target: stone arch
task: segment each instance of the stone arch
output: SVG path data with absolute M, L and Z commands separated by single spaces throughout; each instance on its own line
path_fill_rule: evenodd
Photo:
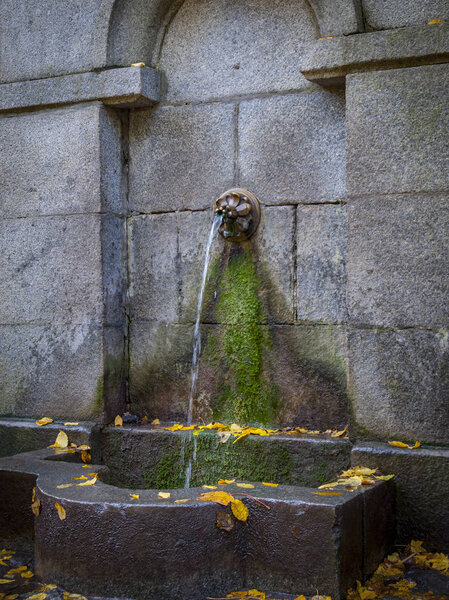
M 119 0 L 115 0 L 110 16 L 107 45 L 107 64 L 112 65 L 126 65 L 136 61 L 143 61 L 151 65 L 155 48 L 159 45 L 166 24 L 170 23 L 170 18 L 182 4 L 184 0 Z M 308 0 L 316 19 L 320 36 L 338 36 L 361 32 L 361 11 L 358 0 Z

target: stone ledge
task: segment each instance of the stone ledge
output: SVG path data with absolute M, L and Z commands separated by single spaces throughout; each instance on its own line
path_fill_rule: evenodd
M 42 106 L 48 106 L 99 100 L 106 104 L 122 108 L 148 106 L 159 101 L 160 87 L 160 74 L 154 69 L 147 67 L 124 67 L 95 72 L 88 72 L 63 76 L 9 83 L 0 85 L 0 111 L 12 111 L 20 109 Z
M 317 41 L 305 57 L 300 70 L 308 80 L 329 87 L 343 87 L 345 76 L 353 73 L 403 67 L 410 67 L 445 62 L 449 61 L 449 24 L 438 24 L 375 32 L 325 39 Z

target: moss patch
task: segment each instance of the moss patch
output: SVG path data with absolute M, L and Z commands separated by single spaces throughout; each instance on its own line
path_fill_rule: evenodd
M 217 368 L 218 380 L 217 385 L 218 397 L 213 408 L 214 419 L 232 422 L 271 424 L 275 419 L 279 395 L 276 387 L 266 373 L 266 351 L 270 345 L 265 316 L 259 294 L 261 284 L 252 255 L 243 249 L 239 253 L 231 256 L 219 283 L 219 297 L 215 310 L 217 321 L 221 326 L 218 333 L 210 336 L 205 355 Z

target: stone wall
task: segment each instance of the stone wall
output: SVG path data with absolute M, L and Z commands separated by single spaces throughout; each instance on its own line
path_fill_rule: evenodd
M 153 418 L 186 418 L 196 301 L 213 200 L 234 184 L 251 189 L 262 202 L 262 224 L 250 244 L 262 281 L 261 293 L 272 343 L 271 373 L 283 396 L 280 422 L 325 427 L 351 422 L 353 435 L 370 439 L 404 438 L 447 445 L 449 421 L 447 227 L 448 170 L 447 101 L 448 23 L 426 23 L 449 18 L 445 1 L 263 0 L 232 1 L 100 0 L 88 4 L 32 1 L 2 2 L 0 17 L 4 49 L 0 59 L 0 122 L 2 185 L 1 193 L 0 412 L 5 415 L 36 416 L 46 412 L 53 416 L 107 420 L 126 407 Z M 213 369 L 204 360 L 196 403 L 197 416 L 207 417 L 214 391 Z M 218 327 L 211 288 L 203 326 L 204 342 Z M 217 239 L 213 250 L 217 278 L 230 247 Z M 143 59 L 150 67 L 120 68 Z

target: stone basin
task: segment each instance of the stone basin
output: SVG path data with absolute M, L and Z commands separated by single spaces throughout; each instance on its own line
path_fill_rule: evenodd
M 91 469 L 84 468 L 77 455 L 57 454 L 47 448 L 0 458 L 0 501 L 2 505 L 0 528 L 4 542 L 17 547 L 34 546 L 36 574 L 44 580 L 84 594 L 155 600 L 201 599 L 208 596 L 221 597 L 236 589 L 255 588 L 293 594 L 314 594 L 317 590 L 338 600 L 357 579 L 362 580 L 372 572 L 389 549 L 393 535 L 392 488 L 389 482 L 383 482 L 352 492 L 342 491 L 341 495 L 318 495 L 316 488 L 293 485 L 264 486 L 260 481 L 253 481 L 254 488 L 248 490 L 232 484 L 218 487 L 232 494 L 249 494 L 254 497 L 238 495 L 250 509 L 247 522 L 235 521 L 230 532 L 217 527 L 217 517 L 230 509 L 211 502 L 198 501 L 198 496 L 206 490 L 200 487 L 185 488 L 172 486 L 169 499 L 159 498 L 157 488 L 141 489 L 112 485 L 106 481 L 126 482 L 124 468 L 132 461 L 147 456 L 147 469 L 151 455 L 157 467 L 160 452 L 167 452 L 167 444 L 179 448 L 186 433 L 124 428 L 119 430 L 107 428 L 95 435 L 94 456 L 104 455 L 106 464 L 94 464 Z M 254 453 L 264 465 L 260 444 L 266 444 L 268 456 L 278 446 L 291 457 L 292 469 L 284 473 L 284 479 L 315 478 L 314 470 L 299 469 L 301 457 L 315 453 L 331 472 L 345 458 L 347 441 L 294 439 L 287 436 L 258 439 L 252 436 L 242 441 L 239 452 Z M 73 478 L 96 471 L 101 477 L 93 486 L 57 488 L 62 483 L 78 483 Z M 34 517 L 30 509 L 33 486 L 41 505 L 40 515 Z M 197 461 L 201 462 L 213 434 L 207 433 L 204 447 L 198 442 Z M 201 471 L 209 484 L 216 473 L 216 461 L 209 472 Z M 55 502 L 66 508 L 66 519 L 59 518 Z M 136 468 L 129 476 L 130 481 L 138 481 Z M 230 449 L 232 460 L 239 446 Z M 140 498 L 131 498 L 130 493 L 137 493 Z M 242 480 L 243 471 L 234 474 Z

